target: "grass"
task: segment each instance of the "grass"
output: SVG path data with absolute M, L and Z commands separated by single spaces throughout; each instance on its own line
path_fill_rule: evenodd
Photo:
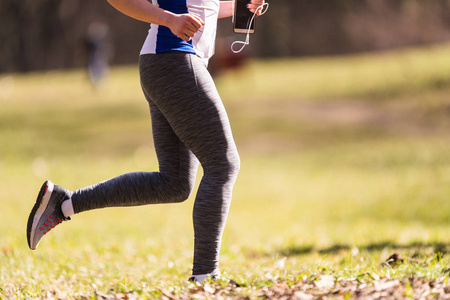
M 230 289 L 224 281 L 201 288 L 185 281 L 190 275 L 193 240 L 191 214 L 193 198 L 181 204 L 130 208 L 111 208 L 78 215 L 45 237 L 37 251 L 28 250 L 25 235 L 27 217 L 42 181 L 48 178 L 73 190 L 130 171 L 156 169 L 148 110 L 140 91 L 136 66 L 114 68 L 101 90 L 93 91 L 81 70 L 20 75 L 7 73 L 0 77 L 0 131 L 2 137 L 0 151 L 0 248 L 0 298 L 99 298 L 106 295 L 151 298 L 215 297 L 211 289 L 237 298 L 247 296 L 251 298 L 277 297 L 279 289 L 292 290 L 301 285 L 307 292 L 331 275 L 334 287 L 347 282 L 372 286 L 383 280 L 399 280 L 403 288 L 400 295 L 415 297 L 413 278 L 448 284 L 449 257 L 439 257 L 449 251 L 450 191 L 449 87 L 450 75 L 447 44 L 433 47 L 345 57 L 288 59 L 252 61 L 245 68 L 226 72 L 215 80 L 229 112 L 242 161 L 242 167 L 236 187 L 222 247 L 221 268 L 225 276 L 236 280 L 243 287 Z M 382 264 L 395 251 L 406 261 L 396 266 Z M 356 293 L 342 288 L 344 298 L 356 297 Z
M 266 100 L 272 102 L 274 98 L 279 98 L 295 100 L 302 98 L 315 101 L 322 99 L 341 99 L 374 97 L 381 98 L 389 98 L 400 95 L 420 93 L 432 89 L 448 87 L 450 76 L 450 59 L 446 52 L 449 51 L 450 45 L 436 45 L 422 48 L 418 51 L 414 49 L 407 49 L 389 52 L 374 53 L 335 57 L 315 57 L 300 59 L 274 59 L 250 64 L 246 70 L 235 72 L 234 76 L 229 76 L 219 79 L 219 84 L 224 84 L 222 94 L 234 99 L 253 99 L 258 102 Z

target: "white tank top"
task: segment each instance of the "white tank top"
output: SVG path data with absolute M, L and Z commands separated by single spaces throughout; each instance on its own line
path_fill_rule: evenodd
M 181 51 L 195 54 L 202 58 L 207 63 L 209 59 L 214 53 L 218 14 L 220 5 L 219 0 L 152 0 L 153 4 L 161 8 L 177 14 L 190 13 L 199 16 L 205 23 L 188 43 L 172 33 L 169 28 L 161 25 L 151 24 L 147 37 L 141 50 L 140 54 L 155 54 L 173 51 Z

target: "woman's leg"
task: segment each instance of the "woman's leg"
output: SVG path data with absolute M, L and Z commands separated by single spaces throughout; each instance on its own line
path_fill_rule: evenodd
M 194 205 L 193 215 L 195 238 L 193 275 L 212 274 L 218 271 L 219 254 L 222 235 L 230 205 L 232 189 L 239 169 L 240 161 L 232 135 L 228 118 L 213 81 L 201 59 L 194 55 L 177 52 L 172 52 L 164 54 L 140 56 L 140 70 L 142 87 L 150 105 L 156 151 L 160 165 L 160 172 L 138 172 L 125 174 L 93 186 L 87 187 L 73 192 L 72 200 L 75 213 L 97 208 L 176 202 L 186 199 L 191 192 L 197 168 L 197 160 L 193 157 L 192 152 L 202 164 L 204 173 Z
M 160 166 L 160 172 L 137 172 L 125 174 L 98 184 L 71 192 L 64 188 L 47 181 L 42 185 L 35 204 L 29 216 L 27 227 L 27 238 L 30 249 L 35 250 L 43 236 L 64 220 L 69 220 L 72 214 L 93 209 L 120 206 L 132 206 L 149 204 L 181 202 L 188 198 L 193 188 L 198 167 L 198 161 L 192 153 L 180 140 L 157 107 L 146 94 L 152 117 L 152 125 L 154 136 L 154 143 Z
M 182 143 L 160 111 L 146 94 L 150 108 L 155 149 L 157 154 L 160 172 L 135 172 L 124 174 L 106 181 L 74 191 L 72 195 L 72 201 L 75 213 L 78 213 L 89 210 L 108 207 L 135 206 L 151 204 L 166 203 L 175 203 L 184 201 L 189 197 L 193 189 L 198 166 L 198 161 L 189 149 Z
M 160 166 L 160 172 L 137 172 L 125 174 L 98 184 L 71 192 L 48 181 L 43 184 L 40 190 L 35 204 L 29 216 L 27 227 L 27 238 L 29 246 L 32 250 L 36 249 L 43 236 L 64 220 L 70 220 L 70 215 L 93 209 L 108 207 L 180 202 L 188 198 L 193 188 L 198 167 L 198 161 L 190 150 L 182 143 L 169 124 L 167 120 L 158 108 L 146 94 L 150 107 L 155 148 Z
M 194 264 L 193 275 L 217 272 L 221 239 L 229 208 L 233 186 L 240 166 L 239 156 L 234 142 L 228 118 L 213 81 L 201 59 L 194 55 L 175 52 L 157 55 L 158 59 L 151 55 L 141 56 L 141 79 L 144 90 L 163 114 L 178 137 L 195 155 L 202 165 L 204 173 L 194 204 L 193 216 L 195 236 Z

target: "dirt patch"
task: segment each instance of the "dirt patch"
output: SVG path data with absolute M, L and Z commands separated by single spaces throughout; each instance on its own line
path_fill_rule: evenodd
M 318 102 L 290 101 L 283 101 L 279 103 L 258 103 L 258 105 L 252 104 L 248 106 L 241 102 L 237 108 L 240 113 L 245 114 L 249 117 L 272 118 L 282 121 L 288 119 L 292 121 L 324 124 L 330 127 L 337 126 L 344 128 L 369 128 L 382 130 L 390 132 L 418 134 L 434 132 L 435 131 L 446 132 L 450 123 L 450 103 L 444 107 L 435 107 L 421 106 L 416 103 L 409 104 L 404 101 L 395 103 L 384 101 L 330 100 L 329 101 L 322 100 Z
M 450 134 L 450 110 L 445 110 L 427 105 L 421 108 L 419 101 L 412 104 L 405 101 L 390 102 L 386 101 L 378 101 L 336 100 L 312 102 L 283 100 L 278 103 L 271 102 L 251 103 L 241 102 L 231 108 L 232 123 L 241 150 L 256 153 L 275 153 L 281 151 L 296 151 L 300 149 L 328 146 L 338 143 L 352 142 L 357 140 L 388 137 L 409 138 L 417 138 L 441 136 L 446 139 Z
M 326 124 L 333 126 L 350 127 L 371 128 L 396 133 L 422 134 L 444 129 L 442 123 L 448 124 L 450 119 L 450 115 L 441 115 L 437 117 L 424 111 L 420 111 L 416 109 L 400 109 L 381 104 L 377 104 L 372 102 L 368 103 L 338 101 L 339 102 L 319 103 L 292 103 L 285 106 L 280 106 L 279 114 L 283 112 L 289 115 L 296 116 L 301 120 Z

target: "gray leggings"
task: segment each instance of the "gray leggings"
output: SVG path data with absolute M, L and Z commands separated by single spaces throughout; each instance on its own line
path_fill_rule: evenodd
M 227 115 L 214 83 L 202 60 L 197 56 L 181 52 L 170 52 L 162 54 L 141 55 L 139 62 L 141 84 L 146 98 L 150 106 L 154 143 L 159 165 L 159 172 L 138 172 L 128 173 L 92 186 L 73 191 L 72 199 L 75 213 L 105 207 L 132 206 L 162 203 L 177 203 L 186 200 L 191 194 L 195 181 L 199 161 L 203 167 L 204 173 L 195 200 L 193 212 L 193 220 L 195 237 L 193 275 L 217 272 L 221 240 L 231 200 L 232 190 L 240 165 L 240 159 L 232 135 Z

